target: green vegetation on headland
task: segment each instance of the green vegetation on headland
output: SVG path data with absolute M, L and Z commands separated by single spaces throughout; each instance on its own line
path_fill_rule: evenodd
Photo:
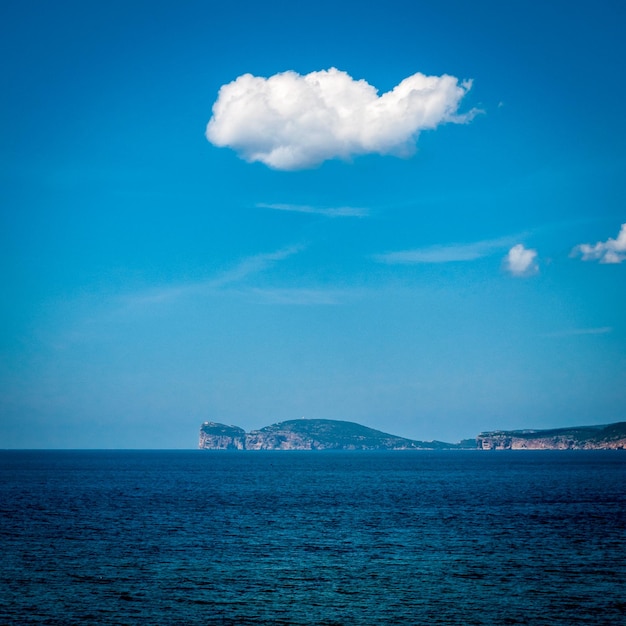
M 281 422 L 247 433 L 242 428 L 206 421 L 200 428 L 199 448 L 205 449 L 272 450 L 424 450 L 469 449 L 494 450 L 505 449 L 626 449 L 626 422 L 604 425 L 543 430 L 499 431 L 483 432 L 474 439 L 464 440 L 456 444 L 437 441 L 428 442 L 413 440 L 392 435 L 351 422 L 325 419 L 300 419 Z

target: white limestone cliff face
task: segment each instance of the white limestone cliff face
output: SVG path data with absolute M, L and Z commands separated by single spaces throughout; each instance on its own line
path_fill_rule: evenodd
M 225 436 L 215 436 L 204 433 L 201 433 L 199 440 L 199 449 L 236 449 L 240 450 L 245 449 L 244 439 L 242 438 Z
M 242 429 L 234 426 L 228 426 L 212 422 L 205 422 L 200 429 L 199 444 L 199 449 L 208 449 L 223 450 L 232 449 L 241 450 L 245 449 L 246 432 Z

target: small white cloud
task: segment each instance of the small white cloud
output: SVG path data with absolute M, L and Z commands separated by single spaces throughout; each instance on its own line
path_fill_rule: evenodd
M 368 209 L 356 207 L 334 207 L 328 208 L 316 207 L 305 205 L 266 203 L 259 203 L 255 206 L 259 208 L 263 208 L 282 211 L 295 212 L 322 215 L 328 217 L 365 217 L 369 215 Z
M 521 244 L 517 244 L 510 249 L 504 261 L 506 270 L 515 276 L 528 276 L 538 273 L 538 265 L 536 261 L 537 251 L 533 249 L 527 249 Z
M 278 170 L 293 170 L 316 166 L 326 160 L 335 158 L 348 159 L 355 155 L 371 153 L 408 156 L 414 153 L 416 140 L 420 131 L 435 128 L 444 122 L 467 123 L 477 114 L 477 109 L 461 115 L 457 111 L 461 100 L 471 87 L 471 81 L 462 81 L 450 75 L 430 76 L 417 73 L 405 79 L 392 90 L 380 96 L 375 88 L 364 80 L 355 80 L 345 72 L 332 68 L 303 75 L 289 71 L 266 78 L 246 74 L 221 87 L 206 130 L 206 138 L 216 146 L 231 148 L 250 163 L 258 161 Z
M 616 239 L 610 238 L 604 242 L 598 242 L 594 245 L 585 243 L 574 247 L 569 256 L 581 256 L 583 261 L 597 260 L 601 263 L 608 264 L 619 264 L 626 259 L 626 223 L 623 223 Z

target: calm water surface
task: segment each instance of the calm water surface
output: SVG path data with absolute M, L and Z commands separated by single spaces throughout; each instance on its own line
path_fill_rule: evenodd
M 7 624 L 531 624 L 626 624 L 626 452 L 306 452 L 4 451 L 0 453 L 0 623 Z

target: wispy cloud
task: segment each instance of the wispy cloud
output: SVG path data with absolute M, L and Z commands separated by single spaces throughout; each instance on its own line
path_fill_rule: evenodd
M 471 81 L 462 81 L 451 75 L 432 76 L 416 73 L 403 80 L 392 90 L 379 96 L 376 88 L 363 80 L 355 80 L 346 72 L 332 68 L 303 75 L 290 70 L 267 78 L 245 74 L 220 88 L 206 131 L 206 138 L 216 146 L 232 148 L 244 159 L 250 162 L 261 162 L 274 169 L 291 170 L 313 167 L 329 159 L 349 159 L 355 155 L 374 153 L 407 156 L 414 154 L 417 137 L 422 130 L 433 129 L 444 123 L 468 123 L 479 111 L 473 110 L 462 114 L 457 111 L 461 101 L 471 87 Z
M 601 335 L 611 333 L 614 328 L 606 326 L 608 327 L 585 328 L 579 329 L 570 329 L 542 334 L 541 337 L 554 338 L 589 335 Z
M 525 248 L 523 244 L 516 244 L 508 252 L 504 260 L 504 264 L 507 271 L 514 276 L 523 277 L 534 275 L 540 270 L 536 261 L 537 255 L 537 250 Z
M 281 211 L 295 212 L 320 215 L 333 218 L 338 217 L 367 217 L 369 214 L 369 210 L 365 208 L 355 207 L 338 207 L 328 208 L 316 207 L 305 205 L 290 204 L 270 203 L 256 203 L 257 208 L 262 208 Z
M 300 245 L 294 245 L 272 252 L 255 255 L 244 258 L 231 268 L 210 279 L 177 285 L 172 285 L 150 289 L 128 296 L 124 299 L 127 306 L 145 306 L 170 302 L 196 294 L 205 293 L 242 282 L 246 279 L 267 270 L 276 264 L 300 252 L 304 247 Z
M 239 282 L 252 275 L 257 274 L 269 268 L 278 262 L 286 259 L 294 255 L 302 250 L 304 246 L 294 245 L 269 253 L 263 253 L 245 258 L 239 262 L 236 266 L 207 282 L 207 286 L 212 287 L 219 287 L 234 283 Z
M 274 304 L 301 305 L 336 305 L 359 296 L 363 292 L 355 289 L 320 289 L 310 288 L 262 289 L 256 288 L 251 291 L 265 303 Z
M 124 306 L 130 308 L 155 305 L 168 303 L 191 294 L 200 292 L 206 289 L 207 283 L 197 282 L 180 285 L 155 287 L 143 290 L 139 292 L 124 296 L 122 299 Z
M 396 265 L 429 264 L 472 261 L 492 254 L 512 244 L 511 238 L 495 239 L 463 244 L 438 245 L 408 250 L 390 252 L 374 255 L 374 260 L 383 263 Z
M 599 260 L 600 263 L 607 264 L 618 264 L 626 260 L 626 223 L 623 223 L 616 239 L 610 238 L 603 242 L 598 242 L 593 245 L 585 243 L 575 246 L 570 253 L 571 257 L 581 256 L 583 261 Z

